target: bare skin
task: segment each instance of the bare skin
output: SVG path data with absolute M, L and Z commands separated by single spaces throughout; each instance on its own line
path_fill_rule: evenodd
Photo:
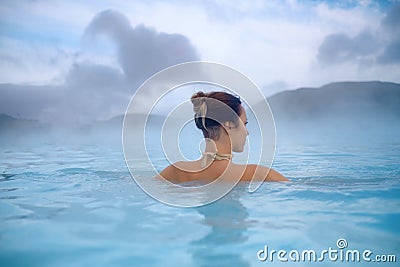
M 240 176 L 242 181 L 250 181 L 254 178 L 258 180 L 275 181 L 290 181 L 278 172 L 270 168 L 254 164 L 249 164 L 243 165 L 234 163 L 230 160 L 218 160 L 210 161 L 206 167 L 201 167 L 202 159 L 194 161 L 181 161 L 169 166 L 163 170 L 159 175 L 166 179 L 175 182 L 204 181 L 211 181 L 217 179 L 225 173 L 229 177 L 235 177 Z M 232 152 L 242 152 L 248 135 L 249 133 L 246 128 L 247 120 L 246 112 L 242 106 L 241 108 L 241 114 L 236 125 L 232 122 L 225 122 L 223 126 L 225 130 L 221 129 L 218 140 L 206 140 L 206 147 L 205 152 L 213 152 L 218 151 L 219 154 L 231 154 Z

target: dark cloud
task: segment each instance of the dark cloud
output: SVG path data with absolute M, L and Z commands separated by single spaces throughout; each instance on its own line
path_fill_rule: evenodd
M 379 30 L 373 33 L 368 30 L 366 30 L 353 37 L 343 33 L 337 33 L 326 36 L 318 50 L 317 59 L 320 64 L 324 66 L 338 64 L 345 62 L 353 62 L 361 65 L 368 61 L 371 64 L 400 64 L 400 5 L 394 5 L 388 12 L 382 21 Z
M 65 81 L 67 86 L 73 88 L 84 90 L 108 91 L 122 88 L 124 84 L 124 77 L 122 73 L 118 70 L 114 68 L 104 65 L 96 64 L 92 64 L 89 62 L 85 62 L 81 63 L 74 63 L 66 77 Z
M 378 62 L 382 64 L 396 64 L 400 63 L 400 5 L 396 5 L 391 9 L 383 20 L 381 24 L 383 29 L 389 36 L 389 41 L 382 54 L 378 58 Z
M 382 21 L 382 26 L 387 29 L 391 31 L 395 31 L 400 32 L 400 4 L 396 4 L 398 5 L 393 6 L 388 12 L 385 17 Z
M 376 52 L 376 48 L 378 44 L 373 35 L 369 32 L 365 31 L 356 36 L 352 38 L 344 34 L 332 34 L 327 36 L 319 48 L 317 58 L 320 63 L 327 65 L 345 62 L 346 61 L 353 61 L 362 59 L 371 55 Z
M 190 61 L 199 60 L 198 53 L 191 44 L 188 38 L 180 34 L 172 34 L 160 33 L 153 29 L 140 24 L 134 28 L 130 26 L 128 19 L 120 13 L 113 10 L 107 10 L 100 13 L 95 17 L 87 28 L 85 35 L 88 37 L 93 37 L 99 34 L 105 35 L 109 37 L 117 44 L 118 50 L 118 59 L 126 77 L 129 82 L 144 81 L 155 73 L 169 66 L 184 62 Z
M 124 112 L 133 93 L 139 85 L 156 72 L 172 65 L 188 61 L 199 60 L 196 50 L 185 36 L 178 34 L 172 34 L 160 33 L 155 30 L 142 25 L 133 28 L 125 16 L 115 11 L 107 10 L 97 14 L 85 31 L 85 37 L 93 38 L 100 34 L 108 36 L 117 46 L 118 61 L 121 68 L 87 62 L 75 62 L 70 68 L 65 78 L 64 84 L 57 86 L 42 86 L 6 84 L 0 84 L 0 112 L 17 117 L 35 119 L 51 122 L 65 123 L 88 122 L 98 119 L 104 119 Z
M 390 43 L 385 49 L 383 53 L 378 57 L 378 62 L 382 64 L 399 64 L 400 62 L 400 38 L 399 40 L 395 40 Z

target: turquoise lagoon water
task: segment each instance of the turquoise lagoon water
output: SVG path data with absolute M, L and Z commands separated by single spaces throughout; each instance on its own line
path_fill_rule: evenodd
M 282 262 L 276 258 L 259 261 L 257 254 L 267 246 L 269 250 L 299 250 L 314 250 L 318 253 L 325 249 L 337 249 L 337 239 L 346 239 L 348 249 L 363 251 L 372 250 L 371 260 L 377 255 L 396 255 L 396 263 L 329 261 L 327 254 L 324 261 L 315 263 L 321 266 L 355 265 L 360 266 L 397 266 L 400 259 L 400 143 L 392 142 L 369 144 L 279 144 L 273 167 L 291 179 L 291 183 L 265 183 L 254 194 L 247 193 L 247 184 L 241 184 L 221 200 L 199 208 L 175 208 L 158 202 L 144 193 L 131 178 L 125 163 L 121 147 L 117 146 L 65 144 L 3 145 L 0 149 L 0 266 L 263 266 L 310 266 L 310 261 Z M 158 169 L 164 164 L 160 156 Z

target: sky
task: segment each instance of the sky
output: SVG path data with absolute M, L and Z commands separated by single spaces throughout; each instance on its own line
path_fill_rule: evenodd
M 367 81 L 376 80 L 400 83 L 400 0 L 372 1 L 273 0 L 259 1 L 222 0 L 216 1 L 124 1 L 120 0 L 104 1 L 45 0 L 15 1 L 2 0 L 0 6 L 0 112 L 19 118 L 35 119 L 46 122 L 61 123 L 82 123 L 110 118 L 124 113 L 131 97 L 140 84 L 155 73 L 167 67 L 183 62 L 201 60 L 220 63 L 233 67 L 253 80 L 267 96 L 283 91 L 303 87 L 318 87 L 335 81 Z

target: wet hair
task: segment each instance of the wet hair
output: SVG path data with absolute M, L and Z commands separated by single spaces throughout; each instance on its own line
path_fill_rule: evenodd
M 193 104 L 193 109 L 195 113 L 194 118 L 196 126 L 202 131 L 205 138 L 209 138 L 215 140 L 219 139 L 222 123 L 229 121 L 237 125 L 238 118 L 241 114 L 241 102 L 240 98 L 225 92 L 213 92 L 205 93 L 200 91 L 191 96 L 191 101 Z

